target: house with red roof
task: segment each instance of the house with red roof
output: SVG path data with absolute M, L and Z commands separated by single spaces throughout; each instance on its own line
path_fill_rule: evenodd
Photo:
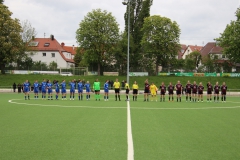
M 178 59 L 182 59 L 182 57 L 184 53 L 187 48 L 187 45 L 183 44 L 181 44 L 181 49 L 178 53 L 178 54 L 176 58 Z
M 195 51 L 201 52 L 199 51 L 201 51 L 203 47 L 202 46 L 192 45 L 188 45 L 183 53 L 182 58 L 182 59 L 186 59 L 186 56 Z
M 34 52 L 34 53 L 30 55 L 33 61 L 40 61 L 47 64 L 48 65 L 53 61 L 57 63 L 58 68 L 69 68 L 74 66 L 75 64 L 73 59 L 75 54 L 76 54 L 76 50 L 77 48 L 73 46 L 65 46 L 64 43 L 59 44 L 59 42 L 55 39 L 53 35 L 52 34 L 50 38 L 35 38 L 28 44 L 33 48 Z

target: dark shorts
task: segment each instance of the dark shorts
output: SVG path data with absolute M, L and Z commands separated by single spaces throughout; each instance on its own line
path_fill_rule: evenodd
M 126 94 L 129 94 L 129 89 L 126 89 Z
M 207 91 L 207 94 L 212 94 L 212 91 Z
M 226 92 L 222 92 L 221 95 L 226 95 Z
M 214 94 L 219 94 L 219 91 L 214 91 Z
M 203 91 L 199 91 L 198 94 L 201 95 L 203 94 Z
M 95 94 L 96 93 L 100 92 L 100 90 L 95 90 Z
M 169 95 L 173 95 L 174 94 L 173 91 L 169 91 Z
M 187 92 L 187 94 L 191 94 L 191 90 L 187 90 L 186 94 Z
M 133 94 L 138 94 L 138 90 L 137 89 L 133 89 Z
M 160 95 L 165 95 L 165 94 L 164 90 L 163 92 L 161 91 Z
M 146 89 L 145 88 L 144 93 L 150 93 L 149 90 L 150 89 Z
M 119 87 L 118 89 L 115 89 L 115 93 L 119 93 L 120 91 Z
M 197 91 L 192 91 L 192 94 L 197 94 Z
M 181 95 L 181 91 L 176 91 L 177 95 Z

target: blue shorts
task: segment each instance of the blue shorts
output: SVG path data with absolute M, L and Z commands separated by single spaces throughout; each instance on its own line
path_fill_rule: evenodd
M 90 92 L 90 89 L 86 89 L 86 92 Z
M 75 90 L 71 89 L 70 92 L 71 93 L 75 93 Z
M 110 91 L 105 89 L 104 92 L 107 93 Z
M 34 93 L 38 93 L 39 91 L 36 89 L 34 89 Z
M 24 92 L 29 92 L 29 90 L 30 89 L 26 88 L 25 87 Z
M 78 90 L 78 93 L 83 93 L 83 90 Z
M 62 89 L 61 92 L 62 93 L 66 93 L 66 89 Z
M 59 89 L 56 89 L 55 92 L 58 93 L 59 93 Z
M 48 89 L 48 93 L 52 93 L 52 89 Z
M 42 93 L 46 93 L 46 90 L 42 90 Z

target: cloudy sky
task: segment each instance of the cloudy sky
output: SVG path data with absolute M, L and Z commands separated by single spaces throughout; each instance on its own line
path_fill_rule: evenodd
M 5 0 L 4 4 L 8 6 L 11 12 L 13 12 L 13 18 L 17 18 L 21 21 L 28 20 L 37 31 L 37 37 L 41 38 L 44 37 L 49 37 L 52 33 L 59 42 L 59 43 L 63 42 L 67 45 L 77 45 L 75 37 L 75 33 L 79 26 L 79 24 L 86 14 L 94 9 L 100 8 L 109 12 L 112 12 L 112 15 L 116 17 L 116 19 L 119 24 L 119 28 L 123 31 L 124 27 L 124 14 L 127 6 L 122 5 L 122 0 L 48 0 Z M 181 31 L 180 41 L 182 44 L 193 45 L 202 45 L 212 41 L 220 35 L 224 30 L 227 24 L 236 19 L 235 12 L 240 5 L 240 0 L 153 0 L 153 4 L 151 8 L 151 15 L 159 15 L 167 17 L 175 21 L 179 24 Z

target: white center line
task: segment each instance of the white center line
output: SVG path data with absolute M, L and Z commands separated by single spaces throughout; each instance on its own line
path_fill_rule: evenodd
M 127 101 L 127 137 L 128 147 L 128 151 L 127 160 L 134 160 L 134 155 L 133 140 L 132 133 L 131 120 L 130 107 L 130 103 L 131 102 Z

